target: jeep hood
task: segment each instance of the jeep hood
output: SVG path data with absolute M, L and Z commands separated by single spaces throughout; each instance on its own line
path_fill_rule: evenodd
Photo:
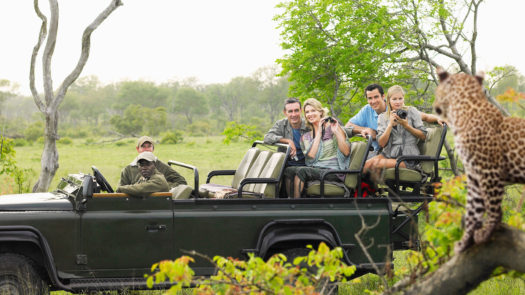
M 1 195 L 0 198 L 0 212 L 3 211 L 54 211 L 73 210 L 73 205 L 66 195 L 62 194 L 46 192 L 48 193 L 33 193 L 23 194 Z

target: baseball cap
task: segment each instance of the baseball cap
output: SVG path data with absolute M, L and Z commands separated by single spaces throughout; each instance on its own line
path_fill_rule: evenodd
M 137 147 L 141 147 L 143 143 L 148 142 L 150 142 L 153 146 L 154 144 L 154 142 L 152 138 L 148 136 L 143 136 L 139 138 L 137 143 Z
M 155 155 L 151 152 L 143 152 L 139 154 L 136 159 L 137 161 L 137 162 L 141 160 L 145 160 L 151 162 L 157 161 Z

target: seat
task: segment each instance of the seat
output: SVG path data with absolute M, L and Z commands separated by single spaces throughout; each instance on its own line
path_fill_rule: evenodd
M 433 188 L 432 183 L 440 182 L 438 162 L 446 158 L 440 155 L 445 140 L 447 129 L 447 125 L 441 126 L 436 124 L 427 128 L 426 141 L 418 143 L 421 155 L 407 156 L 402 156 L 397 159 L 396 167 L 384 170 L 383 178 L 384 182 L 399 196 L 410 196 L 417 197 L 433 195 Z M 406 160 L 418 160 L 421 164 L 421 171 L 399 167 L 400 163 Z
M 367 142 L 361 141 L 356 141 L 351 143 L 351 157 L 349 166 L 347 170 L 330 170 L 329 174 L 335 173 L 340 174 L 346 174 L 344 182 L 341 183 L 337 182 L 324 182 L 324 186 L 321 181 L 313 181 L 307 183 L 306 195 L 309 196 L 334 197 L 349 197 L 352 193 L 357 191 L 359 196 L 361 195 L 361 187 L 362 171 L 371 147 L 371 142 L 370 138 Z
M 258 153 L 257 157 L 250 167 L 245 176 L 246 177 L 240 180 L 241 184 L 244 179 L 249 178 L 258 178 L 272 154 L 272 152 L 265 150 Z M 226 195 L 231 192 L 236 192 L 240 187 L 240 183 L 238 183 L 237 186 L 228 186 L 213 184 L 209 185 L 207 184 L 203 185 L 206 189 L 208 193 L 204 196 L 210 198 L 216 198 L 220 196 L 221 199 Z M 253 191 L 256 183 L 251 183 L 242 189 L 245 191 Z M 199 188 L 199 193 L 201 190 Z
M 206 184 L 201 185 L 199 188 L 199 196 L 205 198 L 209 197 L 210 193 L 213 194 L 213 192 L 230 188 L 231 189 L 236 189 L 239 187 L 240 181 L 246 177 L 249 171 L 259 154 L 260 150 L 256 147 L 252 147 L 247 151 L 236 170 L 216 170 L 212 171 L 208 174 Z M 211 178 L 220 175 L 233 175 L 233 178 L 231 186 L 210 183 Z
M 218 192 L 213 197 L 220 198 L 275 198 L 278 194 L 279 184 L 285 165 L 286 154 L 281 152 L 261 151 L 258 158 L 252 167 L 252 169 L 245 179 L 242 180 L 238 190 L 229 190 Z

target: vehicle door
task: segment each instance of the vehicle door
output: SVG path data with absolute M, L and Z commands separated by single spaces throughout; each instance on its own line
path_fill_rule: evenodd
M 86 209 L 81 215 L 81 225 L 80 250 L 77 256 L 77 263 L 81 264 L 88 275 L 96 277 L 140 277 L 149 272 L 151 265 L 156 262 L 173 257 L 173 214 L 171 196 L 160 196 L 141 198 L 137 198 L 115 193 L 116 194 L 100 194 L 89 199 L 86 204 Z

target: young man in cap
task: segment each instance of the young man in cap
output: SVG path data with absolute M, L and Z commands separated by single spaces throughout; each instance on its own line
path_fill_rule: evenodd
M 165 192 L 169 190 L 168 183 L 165 178 L 155 167 L 156 158 L 152 152 L 147 151 L 139 154 L 136 159 L 140 176 L 136 181 L 131 184 L 123 185 L 119 185 L 116 191 L 121 193 L 125 193 L 134 196 L 144 196 L 156 192 Z
M 187 184 L 186 180 L 178 173 L 172 168 L 168 165 L 164 163 L 154 156 L 154 165 L 156 169 L 164 176 L 170 188 L 173 188 L 179 185 L 183 184 Z M 137 182 L 141 175 L 139 171 L 138 161 L 138 157 L 121 171 L 121 176 L 119 186 L 128 185 L 132 184 Z M 136 149 L 139 155 L 144 152 L 148 152 L 153 153 L 154 149 L 154 142 L 152 138 L 147 136 L 143 136 L 139 138 Z

